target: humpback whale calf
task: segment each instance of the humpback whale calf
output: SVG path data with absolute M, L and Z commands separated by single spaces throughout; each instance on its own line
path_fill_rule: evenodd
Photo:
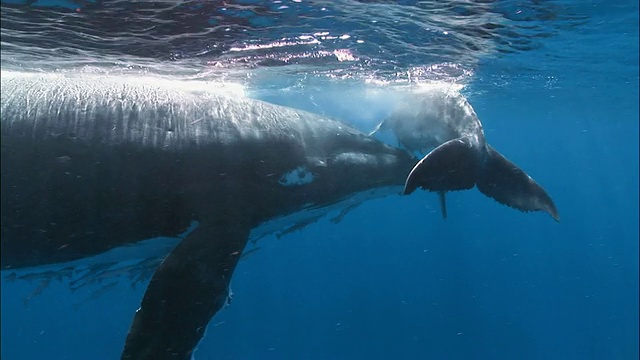
M 558 222 L 559 214 L 550 196 L 531 177 L 488 144 L 485 139 L 482 125 L 475 111 L 465 97 L 457 91 L 435 86 L 402 96 L 389 116 L 377 126 L 371 135 L 383 130 L 391 130 L 401 145 L 411 153 L 423 153 L 430 151 L 414 167 L 407 178 L 403 194 L 410 194 L 418 188 L 439 193 L 442 216 L 447 217 L 445 197 L 447 191 L 471 189 L 475 186 L 484 194 L 503 204 L 525 212 L 540 210 L 547 212 Z
M 245 98 L 230 97 L 135 81 L 119 76 L 2 73 L 1 82 L 1 269 L 16 268 L 71 261 L 156 236 L 171 236 L 185 231 L 195 219 L 200 224 L 175 247 L 156 269 L 132 322 L 122 354 L 122 359 L 190 359 L 211 318 L 227 302 L 231 277 L 253 228 L 273 219 L 315 209 L 321 209 L 354 196 L 382 189 L 386 193 L 400 193 L 404 183 L 406 194 L 419 187 L 442 192 L 468 187 L 472 180 L 493 197 L 522 210 L 543 210 L 557 216 L 548 194 L 512 164 L 504 161 L 480 138 L 481 132 L 471 127 L 458 138 L 443 144 L 416 165 L 418 159 L 403 149 L 391 147 L 340 122 L 306 112 Z M 473 171 L 472 175 L 452 176 L 447 171 Z

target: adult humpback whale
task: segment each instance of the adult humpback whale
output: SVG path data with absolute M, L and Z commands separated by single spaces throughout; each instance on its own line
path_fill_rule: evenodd
M 135 316 L 123 350 L 122 359 L 189 359 L 207 324 L 227 299 L 229 282 L 252 228 L 271 219 L 308 209 L 324 207 L 354 195 L 378 188 L 399 189 L 417 160 L 404 151 L 386 145 L 339 122 L 305 112 L 255 101 L 154 86 L 114 77 L 12 74 L 3 72 L 1 82 L 1 256 L 3 269 L 67 261 L 92 255 L 120 245 L 160 235 L 174 235 L 187 229 L 193 219 L 201 225 L 178 244 L 156 270 Z M 550 201 L 545 192 L 529 194 L 538 202 Z M 411 179 L 420 179 L 415 169 Z

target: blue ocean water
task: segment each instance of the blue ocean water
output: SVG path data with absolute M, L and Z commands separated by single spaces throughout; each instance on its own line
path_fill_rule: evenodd
M 369 201 L 352 210 L 336 224 L 330 216 L 284 236 L 267 236 L 248 246 L 257 250 L 240 262 L 232 282 L 233 302 L 213 318 L 194 356 L 198 359 L 388 359 L 638 359 L 638 329 L 638 3 L 633 1 L 452 1 L 446 2 L 340 1 L 133 2 L 73 1 L 2 1 L 1 71 L 107 73 L 117 76 L 138 75 L 227 84 L 249 96 L 334 117 L 368 131 L 386 114 L 392 100 L 387 89 L 437 81 L 461 85 L 484 125 L 489 142 L 534 177 L 553 196 L 562 218 L 558 224 L 543 213 L 524 214 L 495 203 L 475 190 L 448 194 L 448 220 L 441 218 L 437 196 L 424 192 Z M 148 278 L 137 283 L 125 271 L 118 274 L 96 271 L 92 280 L 76 282 L 59 270 L 33 269 L 19 273 L 2 271 L 2 359 L 118 359 L 134 312 L 138 307 Z M 145 257 L 149 249 L 134 249 Z M 99 265 L 90 261 L 79 266 Z

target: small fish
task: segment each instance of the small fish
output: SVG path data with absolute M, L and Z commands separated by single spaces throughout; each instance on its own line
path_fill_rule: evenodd
M 350 212 L 356 208 L 361 205 L 361 201 L 360 203 L 357 203 L 350 205 L 343 209 L 341 211 L 338 215 L 331 219 L 330 220 L 333 224 L 337 224 L 342 221 L 345 216 Z
M 118 281 L 115 281 L 103 286 L 99 289 L 91 293 L 92 294 L 80 302 L 71 305 L 74 310 L 78 310 L 80 306 L 92 300 L 94 300 L 98 298 L 115 287 L 118 283 Z
M 41 281 L 39 280 L 48 279 L 54 277 L 56 273 L 53 271 L 48 271 L 44 272 L 36 272 L 24 274 L 17 277 L 18 280 L 25 280 L 30 282 L 34 280 Z
M 103 274 L 104 270 L 108 269 L 118 263 L 116 262 L 109 262 L 111 263 L 98 264 L 90 266 L 87 273 L 81 277 L 70 282 L 70 287 L 76 289 L 81 287 L 83 283 L 90 283 L 92 279 L 96 279 L 99 274 Z
M 245 250 L 242 254 L 240 258 L 240 260 L 244 260 L 250 256 L 251 256 L 261 249 L 261 247 L 255 246 L 254 247 L 248 250 Z
M 279 239 L 285 235 L 302 229 L 307 226 L 316 222 L 322 217 L 325 215 L 323 214 L 316 216 L 303 220 L 292 225 L 282 231 L 276 233 L 276 237 Z
M 29 301 L 32 299 L 36 296 L 40 295 L 44 290 L 46 288 L 50 285 L 51 278 L 47 278 L 40 281 L 37 288 L 26 298 L 23 300 L 24 306 L 28 306 Z

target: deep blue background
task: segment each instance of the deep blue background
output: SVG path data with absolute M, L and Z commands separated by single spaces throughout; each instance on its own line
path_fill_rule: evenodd
M 367 359 L 638 359 L 638 71 L 637 13 L 630 29 L 597 42 L 561 39 L 549 40 L 544 51 L 520 54 L 515 58 L 485 59 L 466 91 L 483 124 L 489 142 L 543 185 L 555 200 L 562 220 L 559 224 L 543 213 L 523 214 L 495 203 L 475 190 L 448 194 L 449 219 L 442 221 L 436 195 L 420 192 L 408 197 L 392 197 L 370 201 L 352 211 L 337 225 L 325 219 L 280 239 L 268 238 L 259 240 L 260 251 L 240 263 L 232 281 L 233 303 L 213 319 L 195 355 L 197 359 Z M 142 297 L 144 286 L 132 289 L 126 279 L 99 298 L 82 302 L 100 287 L 71 292 L 65 284 L 53 283 L 25 305 L 24 301 L 39 284 L 7 281 L 2 273 L 2 359 L 118 359 L 132 316 Z M 270 92 L 257 96 L 279 103 L 304 108 L 347 120 L 366 130 L 385 112 L 385 104 L 345 104 L 345 97 L 333 83 L 311 95 Z M 541 72 L 545 79 L 518 76 L 519 70 L 533 63 L 544 69 L 546 55 L 564 50 L 574 56 Z M 593 12 L 605 21 L 620 15 L 614 12 Z M 614 61 L 619 53 L 629 54 L 624 65 Z M 366 109 L 367 122 L 357 116 Z M 614 59 L 603 69 L 606 58 Z

